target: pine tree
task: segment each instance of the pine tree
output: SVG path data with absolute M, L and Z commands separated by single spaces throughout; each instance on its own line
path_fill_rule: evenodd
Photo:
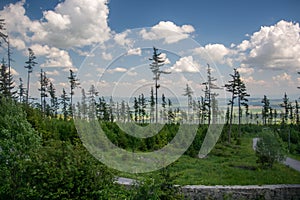
M 47 77 L 45 72 L 41 69 L 40 76 L 40 89 L 38 89 L 40 92 L 40 97 L 41 111 L 44 113 L 46 109 L 46 97 L 48 97 L 47 91 L 48 92 L 49 79 Z
M 13 83 L 11 71 L 11 63 L 13 60 L 11 58 L 11 53 L 12 55 L 10 43 L 9 40 L 9 39 L 7 36 L 7 52 L 8 68 L 8 75 L 9 79 L 8 81 L 9 83 Z M 11 95 L 13 92 L 11 90 L 14 88 L 10 88 L 9 91 Z
M 237 75 L 236 79 L 237 83 L 237 90 L 238 108 L 238 121 L 239 133 L 239 137 L 241 137 L 241 125 L 242 111 L 241 106 L 248 107 L 248 103 L 247 105 L 248 100 L 247 97 L 251 96 L 247 93 L 246 88 L 246 87 L 240 76 L 239 72 L 237 70 Z
M 64 120 L 68 120 L 67 119 L 69 115 L 69 112 L 68 107 L 70 99 L 67 94 L 64 88 L 63 89 L 61 97 L 60 102 L 62 105 L 62 111 L 64 119 Z
M 190 108 L 192 105 L 192 96 L 193 92 L 191 88 L 187 83 L 186 85 L 186 89 L 185 87 L 183 96 L 187 96 L 187 121 L 190 121 Z
M 28 105 L 29 101 L 29 97 L 30 81 L 30 75 L 33 71 L 33 67 L 38 63 L 34 60 L 36 60 L 36 57 L 32 49 L 30 48 L 28 48 L 28 54 L 29 52 L 28 61 L 24 62 L 26 63 L 26 66 L 23 66 L 28 70 L 27 73 L 27 83 L 26 98 L 26 102 Z
M 56 119 L 57 115 L 57 112 L 59 108 L 59 104 L 58 99 L 56 96 L 56 90 L 52 82 L 50 82 L 48 90 L 48 92 L 50 96 L 50 105 L 51 115 L 55 117 Z
M 7 30 L 5 28 L 5 20 L 4 19 L 0 19 L 0 40 L 1 38 L 0 43 L 0 47 L 1 45 L 1 40 L 7 41 L 6 40 L 7 36 L 8 37 L 3 31 Z
M 94 119 L 96 116 L 96 106 L 97 108 L 96 101 L 96 97 L 98 96 L 98 92 L 95 87 L 94 85 L 91 85 L 90 89 L 88 91 L 89 106 L 89 110 L 88 115 L 90 119 Z
M 208 111 L 207 115 L 208 119 L 208 124 L 210 124 L 212 120 L 211 121 L 212 115 L 212 110 L 216 110 L 216 108 L 213 108 L 212 105 L 212 101 L 213 97 L 215 99 L 218 94 L 212 91 L 216 89 L 221 89 L 221 88 L 217 86 L 215 82 L 218 80 L 212 76 L 211 72 L 211 68 L 209 64 L 207 64 L 207 82 L 201 83 L 206 86 L 205 87 L 204 93 L 205 91 L 205 98 L 206 106 L 208 107 L 207 111 Z M 214 119 L 213 121 L 215 121 Z
M 230 92 L 231 94 L 231 99 L 229 100 L 230 110 L 229 124 L 228 137 L 228 141 L 230 144 L 231 140 L 232 122 L 233 118 L 233 109 L 234 101 L 237 97 L 238 96 L 238 92 L 237 87 L 238 87 L 237 83 L 238 83 L 237 79 L 238 77 L 238 73 L 237 69 L 234 69 L 234 73 L 229 75 L 232 77 L 232 80 L 228 81 L 228 84 L 225 84 L 226 91 Z
M 289 110 L 289 98 L 288 98 L 286 93 L 285 92 L 283 99 L 283 103 L 279 105 L 284 108 L 284 114 L 282 118 L 283 122 L 282 120 L 283 124 L 286 123 L 287 123 L 288 116 Z
M 80 114 L 84 120 L 85 119 L 86 119 L 88 111 L 87 99 L 86 94 L 84 89 L 83 87 L 81 91 L 82 95 L 81 102 L 80 110 Z M 97 118 L 100 119 L 100 117 L 97 113 Z
M 12 92 L 12 91 L 14 87 L 14 83 L 12 79 L 12 75 L 10 74 L 9 73 L 7 64 L 6 64 L 4 59 L 3 58 L 1 63 L 0 83 L 0 92 L 4 97 L 11 98 L 15 95 L 17 91 Z
M 146 104 L 146 99 L 143 93 L 142 93 L 140 97 L 140 111 L 142 118 L 142 123 L 145 123 L 146 112 L 147 102 Z
M 79 87 L 80 83 L 78 82 L 79 80 L 73 71 L 71 69 L 69 70 L 70 74 L 69 77 L 68 77 L 70 85 L 70 112 L 72 116 L 73 101 L 73 97 L 75 88 Z
M 115 102 L 114 102 L 112 97 L 111 96 L 109 103 L 109 107 L 110 121 L 113 122 L 114 122 L 114 118 L 115 108 Z
M 264 97 L 261 102 L 262 104 L 263 102 L 262 114 L 263 124 L 266 125 L 267 123 L 267 119 L 269 115 L 270 109 L 270 104 L 269 100 L 265 94 Z
M 168 121 L 171 125 L 172 121 L 173 123 L 175 119 L 175 116 L 172 110 L 172 102 L 169 98 L 168 100 Z
M 155 105 L 155 99 L 154 94 L 153 87 L 151 87 L 150 100 L 150 123 L 154 121 L 154 117 Z
M 134 121 L 137 122 L 138 122 L 139 118 L 138 119 L 139 109 L 139 105 L 138 101 L 136 97 L 134 97 L 134 107 L 133 105 L 134 111 Z
M 26 100 L 24 98 L 25 92 L 25 90 L 22 78 L 19 78 L 18 94 L 19 102 L 22 103 Z
M 299 113 L 299 105 L 297 100 L 295 100 L 295 113 L 296 123 L 298 126 L 300 122 Z
M 162 105 L 161 103 L 162 107 L 162 112 L 161 117 L 163 122 L 165 122 L 166 118 L 166 104 L 167 106 L 166 98 L 163 92 L 162 97 Z
M 126 107 L 125 102 L 123 99 L 121 102 L 120 115 L 120 119 L 121 121 L 126 122 Z
M 155 81 L 155 96 L 156 114 L 156 124 L 158 121 L 158 90 L 160 86 L 158 83 L 158 81 L 160 77 L 161 74 L 170 74 L 170 72 L 163 71 L 160 69 L 164 64 L 165 60 L 161 57 L 161 53 L 158 53 L 158 49 L 154 47 L 153 48 L 153 56 L 149 60 L 153 61 L 152 62 L 150 65 L 150 69 L 152 70 L 154 76 L 153 78 Z

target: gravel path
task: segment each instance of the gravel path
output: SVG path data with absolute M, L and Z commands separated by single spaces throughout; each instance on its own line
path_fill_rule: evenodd
M 284 164 L 294 169 L 299 172 L 300 172 L 300 161 L 293 159 L 289 157 L 288 156 L 284 162 L 283 160 L 283 164 Z M 256 145 L 259 138 L 253 138 L 253 144 L 252 146 L 254 150 L 256 149 Z

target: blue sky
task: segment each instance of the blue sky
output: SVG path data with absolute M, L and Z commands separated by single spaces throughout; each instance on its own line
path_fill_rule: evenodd
M 161 92 L 181 96 L 186 83 L 190 84 L 198 97 L 203 95 L 201 83 L 205 81 L 206 62 L 213 67 L 213 74 L 218 80 L 219 85 L 227 82 L 234 66 L 238 67 L 242 77 L 252 97 L 261 97 L 265 94 L 271 98 L 281 98 L 286 91 L 292 100 L 299 97 L 300 76 L 295 73 L 300 70 L 300 16 L 299 12 L 300 1 L 294 0 L 271 1 L 211 0 L 178 0 L 170 1 L 112 0 L 107 3 L 103 0 L 67 0 L 63 1 L 53 0 L 35 1 L 31 0 L 15 1 L 1 0 L 0 5 L 0 17 L 5 19 L 7 29 L 13 49 L 13 66 L 16 83 L 20 76 L 26 81 L 26 71 L 23 66 L 27 58 L 27 48 L 32 48 L 36 54 L 39 64 L 34 70 L 32 81 L 32 96 L 38 96 L 38 73 L 42 67 L 54 83 L 59 94 L 63 88 L 69 88 L 67 83 L 68 70 L 72 69 L 77 72 L 83 87 L 88 88 L 92 84 L 98 84 L 100 94 L 104 96 L 111 96 L 113 91 L 115 96 L 137 95 L 142 92 L 147 94 L 150 86 L 153 81 L 148 59 L 151 55 L 151 46 L 155 45 L 159 48 L 166 49 L 162 53 L 168 62 L 165 66 L 165 70 L 172 71 L 172 75 L 162 76 L 161 81 L 162 86 Z M 5 45 L 0 50 L 1 55 L 5 56 Z

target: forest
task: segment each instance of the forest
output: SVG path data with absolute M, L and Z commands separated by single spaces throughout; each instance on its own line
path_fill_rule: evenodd
M 0 27 L 1 47 L 6 49 L 6 53 L 2 55 L 0 79 L 0 199 L 183 199 L 179 186 L 191 184 L 218 185 L 282 184 L 300 183 L 300 173 L 280 163 L 287 156 L 300 160 L 300 124 L 298 100 L 290 100 L 287 93 L 283 94 L 281 103 L 273 108 L 267 95 L 260 98 L 260 109 L 250 107 L 251 97 L 237 69 L 233 69 L 229 82 L 222 86 L 216 84 L 211 67 L 207 64 L 207 77 L 203 85 L 203 96 L 194 98 L 192 89 L 188 84 L 182 89 L 186 104 L 185 108 L 181 108 L 172 102 L 172 98 L 159 93 L 160 89 L 159 81 L 162 74 L 167 76 L 169 72 L 161 70 L 164 62 L 159 49 L 153 47 L 153 55 L 150 59 L 149 68 L 153 74 L 153 87 L 149 88 L 149 94 L 141 94 L 132 98 L 132 102 L 119 101 L 109 97 L 101 96 L 93 84 L 88 89 L 80 88 L 80 81 L 74 71 L 70 70 L 67 78 L 69 85 L 59 94 L 43 69 L 39 71 L 40 78 L 38 91 L 40 95 L 37 99 L 31 98 L 30 77 L 38 64 L 33 50 L 28 47 L 28 60 L 24 61 L 28 77 L 19 77 L 19 85 L 16 84 L 16 77 L 11 74 L 12 51 L 9 40 L 9 35 L 5 34 L 5 20 L 0 18 Z M 190 124 L 197 125 L 197 132 L 193 141 L 182 157 L 170 165 L 154 172 L 143 174 L 130 174 L 110 168 L 98 161 L 86 148 L 77 132 L 75 121 L 96 121 L 113 144 L 130 152 L 151 152 L 161 149 L 174 138 L 181 124 Z M 136 124 L 143 127 L 152 124 L 163 124 L 163 128 L 156 135 L 146 138 L 139 138 L 129 135 L 118 126 L 118 122 Z M 225 125 L 215 147 L 204 159 L 200 159 L 198 154 L 209 126 L 221 123 Z M 133 178 L 140 181 L 129 189 L 116 183 L 116 178 L 121 176 Z M 219 89 L 225 89 L 230 96 L 224 113 L 220 108 L 218 94 Z M 252 140 L 259 136 L 256 151 L 252 149 Z M 81 89 L 81 100 L 74 99 L 75 92 Z

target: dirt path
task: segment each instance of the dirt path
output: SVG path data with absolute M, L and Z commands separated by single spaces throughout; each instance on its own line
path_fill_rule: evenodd
M 289 157 L 288 156 L 284 162 L 283 160 L 283 164 L 284 164 L 294 169 L 299 172 L 300 172 L 300 161 L 293 159 Z M 256 145 L 259 138 L 253 138 L 253 144 L 252 146 L 254 150 L 256 149 Z

